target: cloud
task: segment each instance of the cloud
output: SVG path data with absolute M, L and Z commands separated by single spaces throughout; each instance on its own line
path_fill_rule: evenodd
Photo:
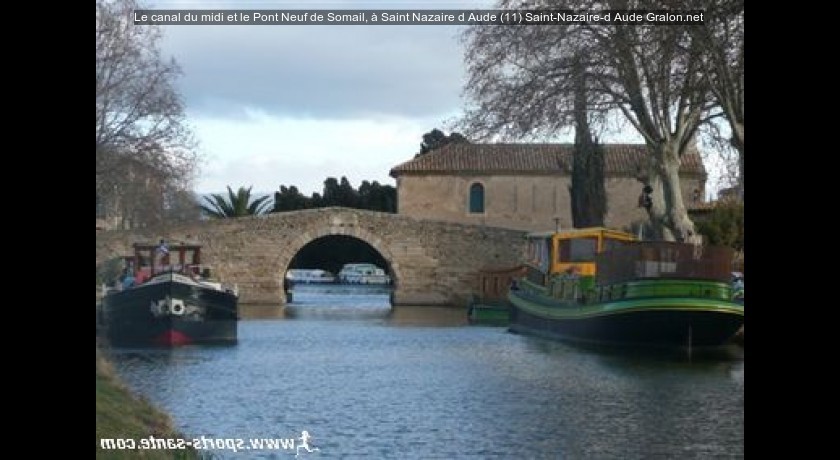
M 379 115 L 410 117 L 426 117 L 444 112 L 451 112 L 460 106 L 460 94 L 464 73 L 462 49 L 458 41 L 460 26 L 244 26 L 178 26 L 165 27 L 164 51 L 173 55 L 185 71 L 179 85 L 191 110 L 203 115 L 229 117 L 239 116 L 243 106 L 255 107 L 277 116 L 316 118 L 352 118 Z M 424 5 L 428 8 L 456 8 L 459 4 L 479 5 L 484 2 L 449 2 L 445 4 L 416 2 L 330 2 L 321 8 L 361 8 L 372 5 L 378 8 L 410 8 Z M 291 9 L 298 5 L 284 3 L 272 4 L 256 3 L 258 9 Z M 167 1 L 166 8 L 180 6 Z M 235 8 L 248 8 L 237 3 Z M 213 8 L 224 8 L 213 3 Z
M 176 58 L 184 73 L 177 83 L 205 158 L 194 187 L 201 193 L 225 191 L 225 187 L 253 186 L 254 192 L 274 192 L 281 185 L 296 185 L 305 195 L 321 191 L 324 178 L 346 176 L 356 187 L 363 180 L 376 180 L 384 184 L 395 184 L 388 174 L 390 168 L 413 157 L 424 134 L 434 128 L 444 128 L 444 122 L 460 113 L 460 94 L 464 79 L 463 48 L 458 39 L 461 26 L 199 26 L 181 25 L 163 27 L 162 55 Z M 493 3 L 484 1 L 409 2 L 393 1 L 264 2 L 175 1 L 152 1 L 148 8 L 165 9 L 424 9 L 487 8 Z
M 422 134 L 430 130 L 435 120 L 389 118 L 346 120 L 278 118 L 260 111 L 247 111 L 248 115 L 240 121 L 236 122 L 221 118 L 196 118 L 196 131 L 202 142 L 202 150 L 207 159 L 195 188 L 202 193 L 222 191 L 225 187 L 254 186 L 254 191 L 273 192 L 281 185 L 295 185 L 304 193 L 321 192 L 324 178 L 346 176 L 357 187 L 363 179 L 394 185 L 394 181 L 388 175 L 390 168 L 413 157 L 418 150 Z

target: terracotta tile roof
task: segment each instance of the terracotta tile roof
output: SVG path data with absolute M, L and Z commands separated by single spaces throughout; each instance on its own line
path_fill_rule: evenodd
M 714 201 L 695 202 L 691 203 L 687 202 L 686 203 L 688 210 L 694 212 L 711 211 L 715 209 L 719 206 L 725 206 L 730 205 L 737 200 L 733 198 L 725 197 L 723 198 L 719 198 Z
M 570 174 L 572 167 L 573 144 L 479 144 L 453 143 L 391 168 L 390 175 L 396 177 L 403 174 L 452 173 L 519 173 L 542 174 Z M 605 144 L 605 173 L 611 176 L 635 176 L 647 152 L 645 144 Z M 694 150 L 683 156 L 680 172 L 684 174 L 705 175 L 706 172 L 699 154 Z
M 709 211 L 713 210 L 717 206 L 717 202 L 714 201 L 710 202 L 687 202 L 686 205 L 688 211 L 698 212 L 705 211 Z

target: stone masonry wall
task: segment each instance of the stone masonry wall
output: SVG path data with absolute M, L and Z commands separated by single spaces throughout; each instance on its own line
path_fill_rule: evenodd
M 560 228 L 572 228 L 572 220 L 569 188 L 571 179 L 567 176 L 549 175 L 460 175 L 406 174 L 398 178 L 398 211 L 400 215 L 478 225 L 484 225 L 528 231 L 546 231 L 555 229 L 555 217 L 559 218 Z M 632 222 L 648 218 L 645 209 L 637 207 L 643 184 L 634 178 L 624 177 L 607 177 L 605 183 L 608 200 L 608 211 L 605 221 L 606 226 L 618 229 L 628 227 Z M 474 183 L 483 184 L 485 193 L 485 213 L 469 213 L 469 188 Z M 703 191 L 703 178 L 684 177 L 681 182 L 685 202 L 689 204 L 695 189 Z
M 283 277 L 293 256 L 305 245 L 317 238 L 330 235 L 345 235 L 355 237 L 371 245 L 386 259 L 395 282 L 394 303 L 398 305 L 465 305 L 475 288 L 478 271 L 483 268 L 513 267 L 523 260 L 525 248 L 524 232 L 492 227 L 426 220 L 392 214 L 343 208 L 324 208 L 233 219 L 218 219 L 191 226 L 172 228 L 155 232 L 139 230 L 97 232 L 96 253 L 97 265 L 112 257 L 131 254 L 133 242 L 155 242 L 162 238 L 172 242 L 185 241 L 202 243 L 202 262 L 212 267 L 216 276 L 223 282 L 237 285 L 240 292 L 240 302 L 246 304 L 283 304 L 286 300 L 282 288 Z

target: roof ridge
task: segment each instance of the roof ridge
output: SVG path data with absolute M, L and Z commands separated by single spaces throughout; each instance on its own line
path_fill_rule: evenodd
M 464 172 L 479 173 L 514 172 L 552 174 L 569 174 L 571 167 L 574 143 L 451 143 L 397 165 L 391 169 L 390 176 L 396 177 L 404 173 L 443 173 Z M 642 143 L 614 143 L 600 145 L 604 148 L 605 174 L 635 177 L 642 166 L 648 147 Z M 681 173 L 705 175 L 706 171 L 697 150 L 691 149 L 682 157 Z

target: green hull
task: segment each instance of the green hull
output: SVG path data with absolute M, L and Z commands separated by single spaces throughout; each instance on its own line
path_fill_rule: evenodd
M 516 332 L 531 333 L 559 339 L 595 343 L 635 344 L 675 346 L 717 346 L 725 344 L 743 324 L 744 306 L 729 300 L 731 292 L 725 283 L 705 281 L 646 280 L 625 283 L 621 285 L 597 288 L 589 292 L 590 301 L 565 301 L 549 296 L 545 288 L 523 281 L 519 288 L 510 292 L 509 299 L 512 304 L 511 329 Z

